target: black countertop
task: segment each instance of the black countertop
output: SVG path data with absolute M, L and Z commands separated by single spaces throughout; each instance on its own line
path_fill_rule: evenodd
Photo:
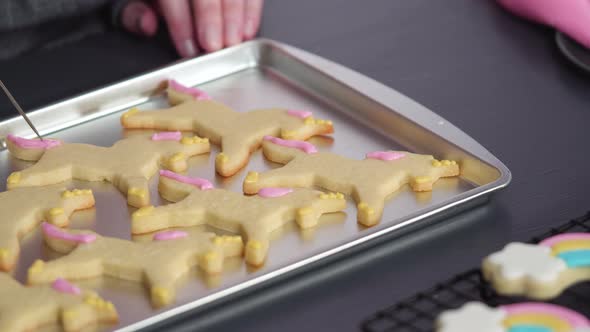
M 273 0 L 266 3 L 261 35 L 294 45 L 347 66 L 398 90 L 430 108 L 468 133 L 503 161 L 513 171 L 513 183 L 486 205 L 453 217 L 428 228 L 298 276 L 241 299 L 195 315 L 174 325 L 178 331 L 200 328 L 227 331 L 335 331 L 356 330 L 360 321 L 375 310 L 411 295 L 459 272 L 477 265 L 481 258 L 512 240 L 522 240 L 590 209 L 590 201 L 587 196 L 590 179 L 587 129 L 590 123 L 590 77 L 568 63 L 558 50 L 551 30 L 515 18 L 502 11 L 491 1 L 453 0 L 442 1 L 420 0 L 405 1 Z M 36 107 L 162 66 L 176 59 L 166 38 L 149 41 L 112 31 L 64 47 L 25 56 L 0 64 L 0 74 L 26 109 Z M 7 102 L 1 100 L 0 111 L 11 112 Z

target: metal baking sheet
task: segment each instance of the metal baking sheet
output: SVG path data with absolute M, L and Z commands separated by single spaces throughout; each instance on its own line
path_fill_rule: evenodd
M 431 193 L 414 193 L 406 187 L 393 194 L 387 202 L 381 223 L 371 229 L 357 225 L 355 205 L 350 200 L 346 212 L 324 216 L 316 229 L 301 231 L 293 224 L 275 233 L 265 265 L 258 269 L 249 268 L 240 258 L 227 262 L 224 273 L 216 277 L 205 277 L 196 269 L 178 285 L 177 300 L 173 305 L 157 310 L 150 306 L 148 294 L 141 284 L 107 278 L 85 281 L 81 285 L 95 288 L 106 298 L 114 302 L 120 313 L 120 325 L 104 328 L 108 331 L 129 331 L 148 326 L 189 310 L 194 310 L 291 272 L 387 234 L 408 229 L 429 217 L 484 197 L 508 184 L 511 178 L 509 170 L 485 148 L 447 121 L 414 101 L 383 85 L 344 67 L 296 48 L 272 40 L 256 40 L 209 55 L 175 64 L 32 112 L 30 116 L 42 134 L 68 141 L 109 146 L 119 139 L 134 132 L 124 132 L 119 123 L 119 115 L 133 106 L 148 109 L 167 106 L 161 87 L 166 79 L 173 78 L 184 84 L 201 88 L 217 99 L 240 111 L 258 108 L 277 107 L 312 110 L 316 117 L 333 120 L 336 132 L 333 136 L 312 138 L 311 142 L 321 149 L 361 160 L 369 150 L 398 149 L 431 154 L 440 159 L 454 159 L 461 162 L 462 177 L 439 180 Z M 124 196 L 109 184 L 74 181 L 73 186 L 93 189 L 97 200 L 96 208 L 74 214 L 71 227 L 92 229 L 103 235 L 130 239 L 129 215 L 136 209 L 127 206 Z M 191 160 L 189 174 L 212 180 L 216 186 L 240 192 L 244 176 L 248 170 L 263 170 L 280 166 L 264 160 L 261 151 L 255 152 L 248 166 L 231 178 L 222 178 L 214 174 L 214 159 L 218 149 L 214 148 L 210 155 L 198 156 Z M 37 229 L 22 240 L 22 253 L 15 276 L 22 282 L 27 269 L 36 258 L 48 260 L 57 256 L 42 244 L 41 234 Z M 0 123 L 0 138 L 9 133 L 32 138 L 32 133 L 21 119 L 15 118 Z M 14 160 L 4 149 L 0 154 L 0 179 L 5 180 L 10 172 L 27 167 L 30 163 Z M 157 195 L 157 176 L 152 179 L 152 199 L 155 206 L 166 203 Z

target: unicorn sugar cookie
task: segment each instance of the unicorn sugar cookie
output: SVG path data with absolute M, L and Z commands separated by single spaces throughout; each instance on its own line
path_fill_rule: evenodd
M 318 152 L 315 146 L 307 142 L 288 140 L 272 137 L 264 137 L 263 150 L 266 159 L 286 165 L 263 173 L 250 172 L 244 180 L 243 189 L 246 194 L 254 194 L 264 187 L 280 186 L 299 187 L 311 187 L 316 186 L 329 190 L 351 195 L 356 202 L 358 210 L 357 219 L 362 225 L 369 226 L 377 224 L 381 217 L 386 197 L 408 182 L 414 191 L 431 191 L 433 185 L 439 178 L 459 175 L 459 165 L 454 161 L 444 160 L 440 161 L 429 155 L 422 155 L 399 151 L 380 151 L 368 153 L 365 160 L 353 160 L 328 152 Z
M 206 224 L 233 232 L 243 232 L 247 241 L 245 252 L 246 263 L 257 266 L 263 263 L 267 254 L 271 232 L 288 222 L 295 220 L 301 228 L 315 227 L 321 214 L 342 211 L 346 205 L 343 194 L 337 193 L 326 193 L 309 189 L 271 188 L 264 188 L 259 191 L 257 196 L 245 196 L 239 193 L 221 189 L 214 189 L 211 183 L 204 179 L 187 177 L 167 171 L 160 171 L 159 190 L 162 197 L 176 203 L 158 207 L 145 207 L 132 214 L 132 233 L 137 234 L 173 227 L 193 226 Z
M 548 238 L 537 244 L 510 243 L 500 251 L 489 256 L 484 260 L 482 269 L 484 274 L 484 278 L 489 281 L 498 293 L 508 295 L 522 295 L 537 299 L 549 299 L 557 296 L 570 286 L 579 282 L 590 280 L 590 233 L 565 233 Z
M 169 102 L 173 108 L 140 112 L 136 109 L 132 109 L 121 117 L 121 123 L 126 128 L 145 128 L 163 130 L 193 131 L 204 137 L 209 138 L 213 144 L 221 145 L 221 151 L 216 158 L 216 171 L 221 175 L 226 177 L 234 174 L 248 164 L 250 154 L 259 148 L 264 135 L 280 136 L 284 138 L 304 140 L 316 135 L 328 134 L 333 132 L 333 124 L 329 121 L 315 119 L 310 111 L 278 109 L 261 109 L 242 113 L 237 112 L 218 102 L 212 100 L 203 92 L 197 89 L 184 87 L 174 81 L 169 81 L 167 92 Z
M 53 140 L 29 140 L 9 135 L 7 139 L 8 149 L 15 157 L 27 160 L 39 160 L 36 164 L 24 170 L 12 173 L 7 180 L 7 187 L 11 189 L 20 187 L 43 186 L 62 182 L 73 179 L 89 181 L 108 181 L 114 184 L 119 190 L 127 195 L 128 204 L 135 207 L 147 206 L 150 202 L 148 183 L 149 178 L 155 174 L 160 167 L 177 171 L 183 171 L 187 169 L 187 159 L 192 156 L 209 152 L 210 148 L 208 140 L 197 137 L 182 137 L 181 132 L 165 132 L 152 135 L 136 135 L 119 141 L 110 147 L 101 147 L 93 145 L 68 143 Z
M 156 233 L 151 242 L 136 242 L 110 237 L 104 237 L 90 231 L 63 230 L 44 222 L 43 229 L 45 242 L 54 250 L 68 255 L 48 262 L 38 260 L 28 269 L 28 284 L 36 284 L 50 283 L 57 278 L 74 280 L 105 276 L 144 283 L 150 290 L 152 304 L 156 307 L 166 306 L 175 300 L 175 283 L 193 266 L 197 265 L 208 274 L 221 273 L 225 257 L 241 256 L 243 250 L 242 239 L 238 236 L 217 236 L 211 233 L 176 231 L 172 230 Z

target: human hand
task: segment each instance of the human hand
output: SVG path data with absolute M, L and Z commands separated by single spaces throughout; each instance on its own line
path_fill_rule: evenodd
M 199 53 L 199 47 L 207 52 L 211 52 L 240 43 L 254 37 L 259 29 L 262 12 L 263 0 L 153 0 L 149 1 L 133 0 L 128 2 L 122 10 L 120 16 L 123 27 L 130 32 L 145 36 L 153 36 L 158 28 L 158 15 L 162 16 L 168 28 L 171 39 L 178 53 L 183 57 L 193 57 Z

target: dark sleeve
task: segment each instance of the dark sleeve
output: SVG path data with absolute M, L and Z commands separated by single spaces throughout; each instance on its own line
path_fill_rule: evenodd
M 0 31 L 14 30 L 51 21 L 51 20 L 83 15 L 98 9 L 107 4 L 113 2 L 112 0 L 0 0 Z

